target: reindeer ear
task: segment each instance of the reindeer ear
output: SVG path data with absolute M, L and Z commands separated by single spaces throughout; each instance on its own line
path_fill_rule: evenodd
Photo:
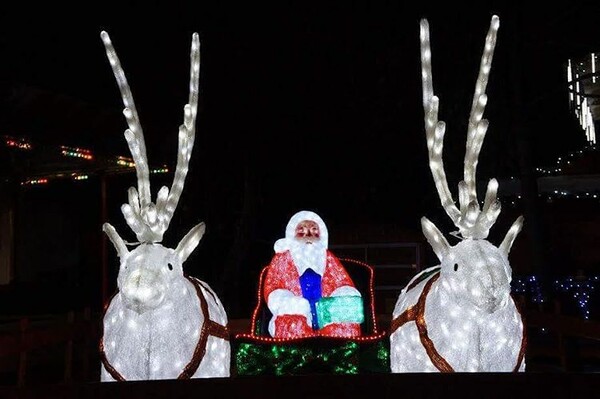
M 176 256 L 177 254 L 182 264 L 186 260 L 196 247 L 199 243 L 201 239 L 205 232 L 205 223 L 201 222 L 190 230 L 184 237 L 180 242 L 175 250 Z
M 107 235 L 113 244 L 118 254 L 119 258 L 121 258 L 129 252 L 127 248 L 123 239 L 119 235 L 111 224 L 107 223 L 103 223 L 103 230 Z
M 504 239 L 498 248 L 508 256 L 508 254 L 516 238 L 520 231 L 521 231 L 524 219 L 523 216 L 519 216 L 515 221 L 508 231 Z
M 425 217 L 421 217 L 421 223 L 423 232 L 435 253 L 441 262 L 447 255 L 449 251 L 450 247 L 449 243 L 443 235 L 435 225 Z

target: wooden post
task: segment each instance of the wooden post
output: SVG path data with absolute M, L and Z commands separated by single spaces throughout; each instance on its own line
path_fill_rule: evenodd
M 70 382 L 72 378 L 73 349 L 74 331 L 74 311 L 68 311 L 67 320 L 68 332 L 69 336 L 66 344 L 65 353 L 65 363 L 64 378 L 64 382 Z
M 90 334 L 92 334 L 93 330 L 90 323 L 91 317 L 91 310 L 89 306 L 84 309 L 83 317 L 85 325 L 84 331 L 83 344 L 82 372 L 83 376 L 82 375 L 83 381 L 87 381 L 89 374 L 89 361 L 90 339 Z
M 29 318 L 21 318 L 19 323 L 20 335 L 19 346 L 20 344 L 19 353 L 18 375 L 17 378 L 17 385 L 21 387 L 25 385 L 25 379 L 27 359 L 27 350 L 26 346 L 25 335 L 28 329 L 29 325 Z
M 8 184 L 0 183 L 0 238 L 0 285 L 4 285 L 8 284 L 13 280 L 14 276 L 15 228 L 15 209 L 16 205 L 14 188 L 9 182 Z

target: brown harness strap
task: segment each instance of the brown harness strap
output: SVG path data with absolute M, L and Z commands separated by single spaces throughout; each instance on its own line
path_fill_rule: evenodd
M 193 353 L 192 358 L 184 368 L 182 372 L 178 375 L 177 379 L 189 379 L 195 373 L 201 362 L 206 352 L 207 340 L 210 335 L 227 340 L 229 340 L 229 332 L 228 328 L 210 319 L 209 314 L 208 303 L 200 288 L 204 288 L 214 299 L 214 295 L 209 288 L 205 286 L 197 279 L 184 275 L 195 287 L 196 293 L 200 302 L 200 306 L 204 319 L 200 332 L 199 338 Z M 125 378 L 111 365 L 106 356 L 104 349 L 103 336 L 99 344 L 101 361 L 109 374 L 117 381 L 125 381 Z M 108 309 L 108 305 L 105 310 Z
M 390 335 L 407 322 L 414 321 L 419 332 L 419 338 L 426 352 L 434 366 L 441 372 L 453 372 L 455 371 L 449 363 L 437 351 L 433 342 L 428 336 L 424 314 L 426 299 L 434 282 L 439 278 L 440 274 L 438 273 L 428 280 L 422 291 L 416 304 L 408 308 L 401 314 L 392 320 L 390 327 Z M 516 366 L 512 372 L 517 372 L 521 365 L 524 357 L 526 345 L 526 334 L 523 321 L 523 336 Z
M 208 304 L 196 285 L 196 289 L 201 302 L 201 308 L 203 309 L 203 313 L 205 317 L 205 324 L 208 324 L 206 328 L 207 328 L 208 334 L 229 341 L 230 333 L 227 326 L 224 326 L 212 320 L 208 316 Z M 210 288 L 198 279 L 194 278 L 195 282 L 203 288 L 212 296 L 215 301 L 218 301 L 215 295 Z

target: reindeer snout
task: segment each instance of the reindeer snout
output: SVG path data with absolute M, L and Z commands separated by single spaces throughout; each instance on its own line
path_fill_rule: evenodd
M 161 277 L 157 272 L 150 270 L 136 269 L 127 277 L 122 291 L 128 305 L 135 311 L 139 313 L 156 308 L 163 301 L 165 288 Z

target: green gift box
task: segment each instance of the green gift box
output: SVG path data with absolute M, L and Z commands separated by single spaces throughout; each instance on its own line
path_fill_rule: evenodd
M 316 308 L 319 328 L 321 328 L 331 323 L 362 323 L 364 320 L 363 301 L 361 296 L 334 296 L 332 297 L 322 297 L 316 304 Z

